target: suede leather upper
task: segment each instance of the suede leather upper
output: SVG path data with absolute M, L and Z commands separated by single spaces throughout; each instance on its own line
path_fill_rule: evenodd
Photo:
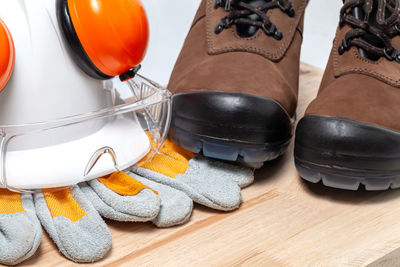
M 214 9 L 214 0 L 203 0 L 200 6 L 173 71 L 168 88 L 175 94 L 193 92 L 219 92 L 248 94 L 271 99 L 279 103 L 292 117 L 295 113 L 297 104 L 300 50 L 302 40 L 303 18 L 307 0 L 292 0 L 296 12 L 293 19 L 279 9 L 275 9 L 268 12 L 271 20 L 283 34 L 283 39 L 279 41 L 267 35 L 260 29 L 252 38 L 242 38 L 238 36 L 235 26 L 222 32 L 218 35 L 214 33 L 214 26 L 227 14 L 222 8 Z
M 400 64 L 395 61 L 390 61 L 383 57 L 377 61 L 373 61 L 361 56 L 357 48 L 353 47 L 342 55 L 338 54 L 338 47 L 346 33 L 350 28 L 346 26 L 341 29 L 338 28 L 332 51 L 324 75 L 317 98 L 311 103 L 306 112 L 306 115 L 317 115 L 349 119 L 355 121 L 371 124 L 392 130 L 400 132 Z M 393 41 L 394 46 L 399 47 L 400 42 L 400 38 L 396 37 Z

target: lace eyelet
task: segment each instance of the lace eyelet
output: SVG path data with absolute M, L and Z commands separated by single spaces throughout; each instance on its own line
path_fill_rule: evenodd
M 276 30 L 273 35 L 274 39 L 278 40 L 278 41 L 282 39 L 283 37 L 283 35 L 281 31 L 277 30 Z
M 272 22 L 270 25 L 268 29 L 265 23 L 263 23 L 262 26 L 263 31 L 269 36 L 272 36 L 276 31 L 277 30 L 275 25 Z
M 214 5 L 214 9 L 217 9 L 223 6 L 223 0 L 215 0 Z
M 345 51 L 345 49 L 341 44 L 338 49 L 338 51 L 339 55 L 343 55 Z
M 295 17 L 295 10 L 292 6 L 288 11 L 287 13 L 289 17 L 293 17 L 291 18 Z
M 399 24 L 395 24 L 395 26 L 394 26 L 396 31 L 400 34 L 400 28 Z
M 291 6 L 291 2 L 289 1 L 288 0 L 285 6 L 283 6 L 281 0 L 278 0 L 277 3 L 278 7 L 283 11 L 286 12 Z
M 384 51 L 384 54 L 386 58 L 390 61 L 396 60 L 397 62 L 397 57 L 399 56 L 397 50 L 395 49 L 393 49 L 393 51 L 390 55 L 389 52 L 387 50 L 386 46 L 383 51 Z
M 272 22 L 269 27 L 268 29 L 266 25 L 265 26 L 265 22 L 262 26 L 263 31 L 269 36 L 271 36 L 275 39 L 277 40 L 281 40 L 283 37 L 283 35 L 281 31 L 280 32 Z
M 220 34 L 224 29 L 228 28 L 232 25 L 234 21 L 231 17 L 227 16 L 221 19 L 221 20 L 216 26 L 214 30 L 215 34 Z
M 294 17 L 295 15 L 295 11 L 292 5 L 291 1 L 288 1 L 285 6 L 282 5 L 281 0 L 278 0 L 277 3 L 278 7 L 285 13 L 290 17 Z
M 395 59 L 397 63 L 400 63 L 400 53 L 398 53 Z
M 344 39 L 343 38 L 342 43 L 339 47 L 338 49 L 339 55 L 342 55 L 348 50 L 349 46 L 349 45 L 346 39 Z
M 224 26 L 219 23 L 220 24 L 217 24 L 214 30 L 214 33 L 218 35 L 219 34 L 224 30 Z
M 341 28 L 343 28 L 345 21 L 344 23 L 346 16 L 347 18 L 347 13 L 344 13 L 343 16 L 340 17 L 339 26 Z

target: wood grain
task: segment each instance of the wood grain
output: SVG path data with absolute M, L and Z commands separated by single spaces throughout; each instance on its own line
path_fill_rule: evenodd
M 201 266 L 218 265 L 308 266 L 391 266 L 400 264 L 400 191 L 374 192 L 348 192 L 306 183 L 299 178 L 294 167 L 292 149 L 281 159 L 268 163 L 258 172 L 255 184 L 243 191 L 244 204 L 236 212 L 224 213 L 197 206 L 189 223 L 183 226 L 166 229 L 158 229 L 149 223 L 122 223 L 107 221 L 113 234 L 113 249 L 105 259 L 95 264 L 99 266 Z M 298 116 L 302 116 L 307 105 L 315 97 L 322 74 L 322 70 L 303 64 L 300 81 L 300 100 Z M 77 265 L 62 257 L 46 234 L 36 256 L 22 265 L 31 266 L 70 266 Z

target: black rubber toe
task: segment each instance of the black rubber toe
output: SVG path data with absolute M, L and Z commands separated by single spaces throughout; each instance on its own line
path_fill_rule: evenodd
M 285 109 L 274 100 L 246 94 L 239 94 L 215 92 L 200 92 L 196 93 L 186 93 L 178 94 L 173 97 L 173 112 L 171 128 L 186 132 L 187 133 L 193 135 L 230 143 L 239 143 L 255 145 L 261 145 L 284 142 L 290 139 L 292 135 L 292 121 Z
M 296 131 L 295 154 L 297 158 L 319 164 L 324 164 L 335 165 L 355 169 L 378 170 L 386 171 L 395 170 L 400 170 L 400 133 L 377 126 L 350 120 L 341 118 L 335 118 L 311 115 L 304 118 L 300 121 Z
M 295 156 L 296 166 L 302 178 L 316 183 L 322 180 L 325 185 L 338 188 L 356 190 L 360 184 L 364 184 L 367 190 L 382 190 L 400 187 L 400 133 L 385 128 L 348 119 L 309 115 L 300 120 L 296 130 L 295 149 Z

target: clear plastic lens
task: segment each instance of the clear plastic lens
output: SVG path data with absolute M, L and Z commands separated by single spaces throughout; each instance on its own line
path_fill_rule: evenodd
M 118 85 L 118 91 L 110 83 L 106 87 L 111 90 L 114 106 L 110 108 L 87 114 L 83 114 L 48 122 L 11 126 L 0 126 L 1 141 L 0 146 L 0 186 L 14 191 L 27 192 L 34 192 L 43 188 L 53 188 L 68 187 L 86 181 L 104 176 L 118 170 L 123 170 L 152 157 L 157 150 L 165 140 L 170 122 L 171 110 L 170 93 L 155 83 L 137 74 L 134 79 Z

